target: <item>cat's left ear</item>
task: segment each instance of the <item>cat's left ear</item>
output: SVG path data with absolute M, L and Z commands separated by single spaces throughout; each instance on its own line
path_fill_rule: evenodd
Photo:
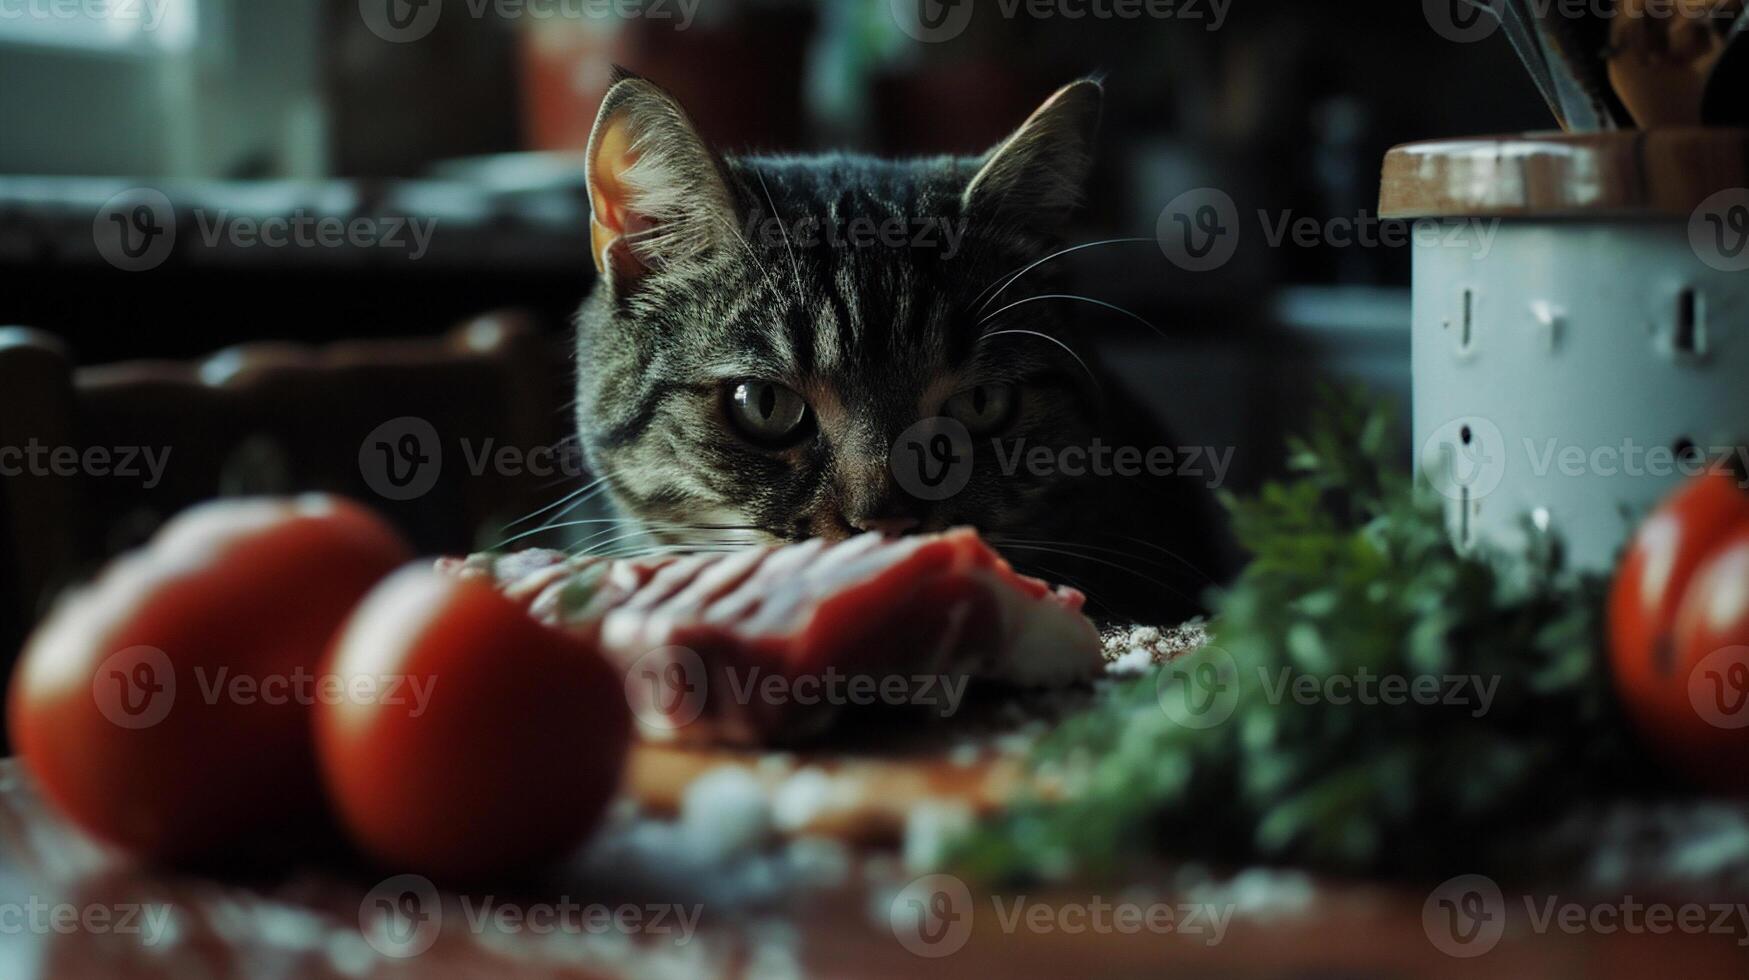
M 1029 224 L 1055 230 L 1079 202 L 1092 165 L 1094 143 L 1102 110 L 1103 92 L 1099 81 L 1084 78 L 1060 89 L 1044 102 L 1015 133 L 989 151 L 964 193 L 963 202 L 968 214 L 1007 215 Z

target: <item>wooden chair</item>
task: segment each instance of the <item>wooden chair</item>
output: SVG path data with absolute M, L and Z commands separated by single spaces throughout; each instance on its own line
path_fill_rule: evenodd
M 460 551 L 489 544 L 510 520 L 555 498 L 580 475 L 574 453 L 532 470 L 518 462 L 564 441 L 570 431 L 567 359 L 558 342 L 515 314 L 486 315 L 435 339 L 340 343 L 320 348 L 259 342 L 225 350 L 197 362 L 136 362 L 77 368 L 62 344 L 50 335 L 22 328 L 0 328 L 0 647 L 9 661 L 52 596 L 114 554 L 140 542 L 171 514 L 212 496 L 327 491 L 365 501 L 395 522 L 427 553 Z

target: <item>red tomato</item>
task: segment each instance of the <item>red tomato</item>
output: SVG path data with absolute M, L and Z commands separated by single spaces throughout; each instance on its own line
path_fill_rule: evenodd
M 591 831 L 618 785 L 630 734 L 630 715 L 619 676 L 588 643 L 541 625 L 486 584 L 410 567 L 385 582 L 362 603 L 339 634 L 324 671 L 340 678 L 349 695 L 317 705 L 315 742 L 332 803 L 355 843 L 369 856 L 398 870 L 464 878 L 524 868 L 564 856 Z
M 172 520 L 146 548 L 112 562 L 91 585 L 66 595 L 26 645 L 11 682 L 8 720 L 13 744 L 47 798 L 91 834 L 151 858 L 179 859 L 267 847 L 278 838 L 295 838 L 324 825 L 322 798 L 309 737 L 311 699 L 307 692 L 328 643 L 349 610 L 374 583 L 410 558 L 410 548 L 390 527 L 357 505 L 324 495 L 292 499 L 221 501 L 197 507 Z
M 1720 468 L 1694 478 L 1669 497 L 1642 523 L 1617 569 L 1608 607 L 1613 673 L 1617 688 L 1636 723 L 1647 733 L 1681 731 L 1695 720 L 1686 685 L 1686 672 L 1678 669 L 1673 632 L 1679 605 L 1697 569 L 1718 544 L 1739 527 L 1749 527 L 1749 494 L 1739 487 L 1735 476 Z
M 1674 757 L 1700 784 L 1728 792 L 1749 792 L 1749 529 L 1743 528 L 1718 546 L 1695 573 L 1677 613 L 1675 626 L 1676 674 L 1682 684 L 1690 719 L 1684 726 L 1665 731 L 1665 741 L 1679 740 Z

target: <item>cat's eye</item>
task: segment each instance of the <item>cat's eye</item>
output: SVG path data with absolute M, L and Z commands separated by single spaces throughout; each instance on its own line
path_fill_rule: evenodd
M 1015 413 L 1018 400 L 1014 386 L 1006 383 L 994 382 L 979 385 L 956 394 L 948 399 L 944 407 L 945 414 L 963 424 L 973 436 L 992 434 L 1007 426 Z
M 793 441 L 803 433 L 808 419 L 808 406 L 799 394 L 784 386 L 767 381 L 747 380 L 734 385 L 728 393 L 728 413 L 734 425 L 749 439 L 764 445 L 779 445 Z

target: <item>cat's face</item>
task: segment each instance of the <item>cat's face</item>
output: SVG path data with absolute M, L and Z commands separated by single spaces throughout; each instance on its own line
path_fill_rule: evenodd
M 593 228 L 602 278 L 578 317 L 578 429 L 593 469 L 604 477 L 619 510 L 671 541 L 836 539 L 864 530 L 931 530 L 967 523 L 991 532 L 1040 526 L 1065 505 L 1066 484 L 1025 472 L 991 447 L 1085 445 L 1093 432 L 1095 398 L 1083 365 L 1048 338 L 1064 338 L 1062 304 L 1046 300 L 1012 305 L 1038 292 L 1039 275 L 997 292 L 1010 276 L 1052 253 L 1053 232 L 1077 194 L 1098 109 L 1098 87 L 1084 82 L 1061 91 L 1016 134 L 985 158 L 892 162 L 843 157 L 723 159 L 705 147 L 673 101 L 649 83 L 632 78 L 610 93 L 590 151 Z M 895 443 L 923 419 L 951 418 L 971 441 L 955 445 L 954 461 L 910 459 Z M 941 499 L 894 470 L 918 465 L 964 486 Z

